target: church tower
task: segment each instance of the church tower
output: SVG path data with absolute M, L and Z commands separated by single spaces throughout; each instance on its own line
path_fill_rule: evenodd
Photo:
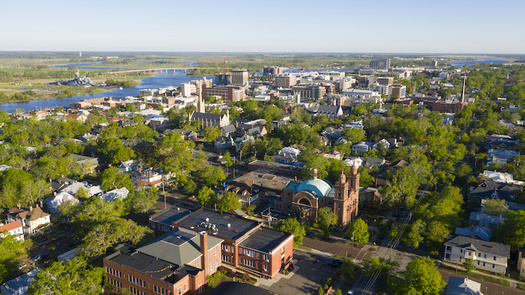
M 337 225 L 341 227 L 347 226 L 357 214 L 359 194 L 359 173 L 355 164 L 348 179 L 342 170 L 338 180 L 334 186 L 335 191 L 333 212 L 338 218 Z
M 202 88 L 206 86 L 202 85 L 198 86 L 197 90 L 198 94 L 197 109 L 198 114 L 199 113 L 205 113 L 205 103 L 202 96 Z

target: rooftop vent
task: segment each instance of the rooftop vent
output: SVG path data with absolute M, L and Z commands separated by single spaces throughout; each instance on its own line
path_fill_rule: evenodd
M 229 224 L 228 222 L 227 227 L 230 228 L 231 226 L 230 222 Z
M 206 218 L 206 222 L 209 222 L 209 218 Z

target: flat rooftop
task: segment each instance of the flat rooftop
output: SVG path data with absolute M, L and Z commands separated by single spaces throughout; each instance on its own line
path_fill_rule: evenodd
M 178 220 L 186 216 L 191 213 L 191 210 L 181 207 L 171 207 L 162 210 L 150 216 L 150 220 L 158 223 L 166 225 L 171 226 L 173 222 Z
M 291 233 L 285 232 L 263 227 L 252 233 L 249 237 L 240 243 L 241 246 L 261 251 L 267 253 L 273 250 L 283 242 L 287 239 L 293 236 Z
M 233 183 L 245 184 L 249 186 L 249 187 L 256 186 L 267 189 L 280 191 L 286 187 L 289 182 L 295 179 L 292 177 L 280 176 L 273 174 L 271 171 L 259 169 L 240 176 L 232 180 Z
M 245 218 L 234 214 L 223 212 L 219 212 L 207 209 L 200 209 L 192 213 L 175 222 L 177 225 L 197 231 L 202 231 L 206 230 L 210 234 L 223 238 L 233 240 L 237 240 L 260 225 L 259 222 L 246 219 Z

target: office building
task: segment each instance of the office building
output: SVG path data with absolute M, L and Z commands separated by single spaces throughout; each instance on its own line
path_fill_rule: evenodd
M 390 59 L 375 59 L 370 62 L 370 67 L 371 69 L 380 70 L 388 70 L 390 67 Z

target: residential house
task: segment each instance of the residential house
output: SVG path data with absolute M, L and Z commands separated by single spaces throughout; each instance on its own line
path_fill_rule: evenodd
M 367 188 L 359 191 L 359 196 L 360 202 L 366 206 L 375 208 L 379 207 L 379 206 L 382 202 L 383 197 L 382 196 L 379 192 L 377 188 L 369 187 Z
M 519 153 L 514 151 L 508 150 L 502 150 L 490 149 L 487 153 L 488 158 L 487 163 L 486 165 L 489 166 L 494 163 L 495 165 L 496 163 L 501 166 L 502 166 L 512 160 L 515 157 L 521 154 Z
M 181 228 L 177 228 L 161 236 L 144 246 L 138 248 L 125 244 L 121 244 L 116 247 L 116 252 L 104 258 L 103 262 L 106 273 L 105 274 L 108 283 L 119 292 L 127 291 L 132 294 L 202 294 L 208 275 L 213 275 L 221 264 L 221 245 L 223 241 L 203 231 L 199 233 Z
M 194 142 L 197 141 L 198 135 L 197 133 L 191 130 L 177 129 L 171 129 L 170 131 L 176 132 L 182 135 L 182 138 L 185 140 Z
M 456 227 L 455 232 L 456 235 L 467 236 L 465 237 L 470 237 L 486 241 L 490 241 L 491 235 L 491 231 L 489 228 L 481 226 L 468 226 L 470 227 L 459 228 L 461 227 Z
M 444 243 L 445 249 L 444 260 L 449 262 L 458 263 L 463 263 L 468 258 L 473 259 L 476 268 L 501 274 L 505 274 L 507 267 L 507 261 L 510 256 L 510 246 L 498 243 L 485 241 L 463 236 L 456 236 L 456 237 Z
M 157 218 L 154 223 L 150 218 L 150 227 L 158 234 L 165 231 L 157 229 L 159 225 L 168 230 L 173 227 L 189 230 L 200 233 L 207 232 L 208 236 L 215 237 L 223 240 L 220 253 L 223 266 L 246 271 L 267 278 L 275 278 L 278 272 L 287 268 L 293 258 L 293 234 L 264 227 L 261 222 L 244 218 L 235 214 L 224 212 L 218 212 L 207 209 L 200 209 L 196 211 L 187 213 L 188 209 L 173 210 L 168 208 L 157 213 L 162 218 Z M 174 221 L 169 216 L 168 211 L 177 216 L 183 216 L 178 220 Z M 158 224 L 162 220 L 168 223 Z
M 24 241 L 24 237 L 23 228 L 20 222 L 18 221 L 14 221 L 4 224 L 0 224 L 0 238 L 5 238 L 4 231 L 8 231 L 8 235 L 14 235 L 16 239 L 20 241 Z
M 352 152 L 354 152 L 359 156 L 363 156 L 371 149 L 372 143 L 370 142 L 366 142 L 362 141 L 352 146 Z
M 96 195 L 100 195 L 104 192 L 103 188 L 99 185 L 100 186 L 93 186 L 88 183 L 85 181 L 83 182 L 76 182 L 70 185 L 63 188 L 62 191 L 71 195 L 75 196 L 77 192 L 80 188 L 82 188 L 87 191 L 89 197 L 95 196 Z
M 136 186 L 142 185 L 145 186 L 153 186 L 157 187 L 161 185 L 162 183 L 162 175 L 151 168 L 146 169 L 142 169 L 139 165 L 137 172 L 131 174 L 132 181 L 134 182 Z
M 107 192 L 101 196 L 104 200 L 109 201 L 113 201 L 117 199 L 118 199 L 122 200 L 126 198 L 129 193 L 129 191 L 127 188 L 123 187 L 124 188 L 115 189 Z
M 27 294 L 27 291 L 32 282 L 35 281 L 35 277 L 37 273 L 38 273 L 40 269 L 36 269 L 15 278 L 2 284 L 0 288 L 1 294 L 6 295 L 22 295 Z
M 59 206 L 66 202 L 71 202 L 69 203 L 75 204 L 79 202 L 75 197 L 70 194 L 66 192 L 59 192 L 58 194 L 55 192 L 53 197 L 49 197 L 45 199 L 44 198 L 44 203 L 46 206 L 47 211 L 51 213 L 52 214 L 58 214 L 59 212 Z
M 494 181 L 482 180 L 480 184 L 475 188 L 466 193 L 470 200 L 471 198 L 488 199 L 502 199 L 508 202 L 516 202 L 516 196 L 522 191 L 523 187 L 518 185 L 498 182 Z
M 385 166 L 386 160 L 383 158 L 367 157 L 365 161 L 365 167 L 382 167 L 384 164 Z
M 81 155 L 73 154 L 69 154 L 68 158 L 72 159 L 79 165 L 83 168 L 83 172 L 89 174 L 94 173 L 96 169 L 99 165 L 99 160 L 96 158 L 89 157 Z
M 477 212 L 471 212 L 469 219 L 469 223 L 473 224 L 474 226 L 478 226 L 485 227 L 490 229 L 494 229 L 496 228 L 504 222 L 506 218 L 501 216 L 495 216 L 483 213 Z
M 300 150 L 295 148 L 289 147 L 285 147 L 277 151 L 277 153 L 272 157 L 274 158 L 276 162 L 286 164 L 292 164 L 299 161 L 299 156 L 301 152 Z
M 485 180 L 492 181 L 500 183 L 507 183 L 522 186 L 525 184 L 525 182 L 516 180 L 513 179 L 513 175 L 508 173 L 499 172 L 495 171 L 485 170 L 484 171 L 483 173 L 479 175 L 480 178 Z
M 32 206 L 28 207 L 21 207 L 19 206 L 15 208 L 9 209 L 7 216 L 8 222 L 12 222 L 17 221 L 23 226 L 23 233 L 30 236 L 34 235 L 40 231 L 41 229 L 50 225 L 50 214 L 46 213 L 37 205 L 34 209 Z
M 518 256 L 517 269 L 519 272 L 521 277 L 525 277 L 525 262 L 524 258 L 525 254 L 525 248 L 524 250 L 523 248 L 518 251 Z
M 310 114 L 314 116 L 324 115 L 329 118 L 337 118 L 342 116 L 343 115 L 343 111 L 341 107 L 342 106 L 321 105 L 317 104 L 313 104 L 306 108 L 306 111 Z
M 445 289 L 444 295 L 483 295 L 481 292 L 481 283 L 471 280 L 473 279 L 458 277 L 450 276 L 448 283 Z

